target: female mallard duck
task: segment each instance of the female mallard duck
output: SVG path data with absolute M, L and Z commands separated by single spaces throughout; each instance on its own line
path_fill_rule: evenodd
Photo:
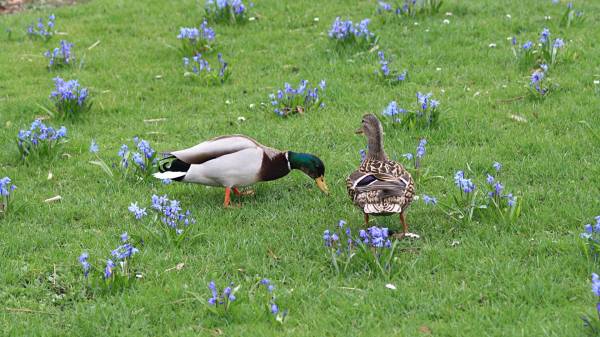
M 368 141 L 367 156 L 358 169 L 347 178 L 347 187 L 349 195 L 355 205 L 364 211 L 365 225 L 368 227 L 369 215 L 389 215 L 398 213 L 403 227 L 403 232 L 395 237 L 401 238 L 405 236 L 418 237 L 414 234 L 408 233 L 408 226 L 405 219 L 405 212 L 413 199 L 414 191 L 414 182 L 409 172 L 400 164 L 388 159 L 383 148 L 383 131 L 380 121 L 372 114 L 365 114 L 362 120 L 362 127 L 355 132 L 366 135 Z
M 289 151 L 281 151 L 264 146 L 253 139 L 243 135 L 229 135 L 215 138 L 201 143 L 190 148 L 169 153 L 159 163 L 159 173 L 154 174 L 155 178 L 195 183 L 211 186 L 225 186 L 225 195 L 224 206 L 229 207 L 231 189 L 237 196 L 241 194 L 236 187 L 247 186 L 258 182 L 274 180 L 285 176 L 293 169 L 298 169 L 314 179 L 319 189 L 326 193 L 328 192 L 324 179 L 325 168 L 323 162 L 314 155 Z

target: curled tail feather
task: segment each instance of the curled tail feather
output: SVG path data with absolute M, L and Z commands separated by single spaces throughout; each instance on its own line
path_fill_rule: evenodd
M 158 162 L 158 168 L 159 172 L 154 174 L 153 176 L 159 179 L 169 179 L 173 180 L 180 181 L 184 178 L 191 165 L 179 159 L 173 155 L 169 154 L 163 154 L 166 156 Z

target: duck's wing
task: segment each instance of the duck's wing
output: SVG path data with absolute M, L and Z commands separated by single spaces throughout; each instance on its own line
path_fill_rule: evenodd
M 381 192 L 377 195 L 380 199 L 392 196 L 403 196 L 405 193 L 410 183 L 409 180 L 401 176 L 397 177 L 388 174 L 363 172 L 356 171 L 353 183 L 349 189 L 353 190 L 356 193 L 364 193 L 374 191 Z
M 178 159 L 188 164 L 201 164 L 216 158 L 237 152 L 247 149 L 264 148 L 261 144 L 249 137 L 241 135 L 231 135 L 229 136 L 222 136 L 209 140 L 187 149 L 171 152 L 170 154 L 174 156 Z

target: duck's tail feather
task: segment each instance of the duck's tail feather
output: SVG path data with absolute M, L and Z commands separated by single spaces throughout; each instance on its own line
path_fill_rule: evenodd
M 173 155 L 166 153 L 163 158 L 159 161 L 158 166 L 159 172 L 152 175 L 159 179 L 169 179 L 177 181 L 181 181 L 185 176 L 191 165 L 179 159 Z

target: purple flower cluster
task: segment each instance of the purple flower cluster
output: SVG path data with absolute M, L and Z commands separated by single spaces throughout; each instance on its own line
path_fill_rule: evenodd
M 310 87 L 308 80 L 301 80 L 297 89 L 295 89 L 288 83 L 284 83 L 284 89 L 278 90 L 276 94 L 270 94 L 269 98 L 276 114 L 283 117 L 296 113 L 302 114 L 314 107 L 320 107 L 324 106 L 319 91 L 324 91 L 326 87 L 326 83 L 325 80 L 321 80 L 318 87 Z
M 132 243 L 126 242 L 130 239 L 129 238 L 128 234 L 126 232 L 121 235 L 121 241 L 124 243 L 111 252 L 111 255 L 115 258 L 119 260 L 123 260 L 128 258 L 139 252 L 140 251 L 131 244 Z
M 373 38 L 374 40 L 375 34 L 369 31 L 368 26 L 370 22 L 370 19 L 363 19 L 360 23 L 356 24 L 349 20 L 344 21 L 339 18 L 341 17 L 336 17 L 336 18 L 332 25 L 328 34 L 331 39 L 342 42 L 360 42 L 362 41 L 370 43 Z
M 323 238 L 325 246 L 336 250 L 336 254 L 340 256 L 341 252 L 342 243 L 340 237 L 336 231 L 331 231 L 327 229 L 323 233 Z M 345 242 L 348 253 L 352 248 L 354 244 L 350 227 L 346 226 L 347 222 L 341 219 L 338 223 L 339 230 L 345 232 Z
M 87 252 L 83 252 L 78 258 L 79 263 L 82 265 L 84 276 L 85 277 L 87 278 L 91 267 L 90 263 L 88 261 L 89 255 Z
M 489 174 L 487 174 L 486 180 L 487 184 L 491 187 L 491 191 L 488 193 L 488 197 L 492 199 L 500 200 L 502 198 L 506 199 L 509 207 L 514 207 L 516 204 L 516 199 L 512 193 L 503 194 L 504 189 L 504 185 L 497 181 L 495 177 Z M 492 166 L 498 173 L 500 170 L 501 164 L 495 161 Z
M 393 13 L 399 16 L 414 16 L 418 13 L 426 13 L 433 14 L 439 12 L 439 7 L 440 9 L 443 0 L 433 0 L 423 1 L 417 2 L 417 0 L 404 0 L 402 6 L 398 5 L 394 10 L 393 6 L 390 3 L 382 1 L 378 1 L 377 13 L 381 14 L 386 13 Z
M 338 224 L 338 229 L 345 234 L 345 244 L 348 251 L 352 249 L 355 244 L 363 244 L 370 247 L 381 248 L 387 248 L 391 247 L 391 241 L 390 241 L 387 228 L 382 228 L 374 226 L 369 228 L 366 230 L 360 230 L 359 233 L 358 238 L 353 239 L 350 227 L 346 225 L 346 221 L 340 220 Z M 323 233 L 323 238 L 325 246 L 336 250 L 337 255 L 341 254 L 342 240 L 336 231 L 325 230 Z
M 426 148 L 427 140 L 423 138 L 423 139 L 420 140 L 416 150 L 415 156 L 411 153 L 406 153 L 402 155 L 402 156 L 408 160 L 415 160 L 415 169 L 419 169 L 420 167 L 421 159 L 425 156 L 426 152 Z
M 133 141 L 135 145 L 135 150 L 131 151 L 126 144 L 122 144 L 118 153 L 119 157 L 121 157 L 121 167 L 126 169 L 130 167 L 130 160 L 134 163 L 133 167 L 139 172 L 137 173 L 151 174 L 157 163 L 156 152 L 150 145 L 148 141 L 134 136 Z
M 366 245 L 376 248 L 390 248 L 392 244 L 389 238 L 388 228 L 381 228 L 376 226 L 372 226 L 366 230 L 360 230 L 359 233 L 360 242 Z
M 391 84 L 396 84 L 402 82 L 406 80 L 407 72 L 406 70 L 399 74 L 395 71 L 390 71 L 388 64 L 389 63 L 386 59 L 383 51 L 379 51 L 378 54 L 380 66 L 380 70 L 376 73 L 386 80 Z
M 48 19 L 47 23 L 45 25 L 43 19 L 39 17 L 37 24 L 32 24 L 27 27 L 27 35 L 32 38 L 37 37 L 47 40 L 51 38 L 53 34 L 53 30 L 55 25 L 55 15 L 51 14 Z
M 66 127 L 62 126 L 57 130 L 52 127 L 45 125 L 41 120 L 37 119 L 30 126 L 29 130 L 20 130 L 17 137 L 17 144 L 21 155 L 23 159 L 35 152 L 40 155 L 49 154 L 56 145 L 60 143 L 60 140 L 67 136 L 67 131 Z
M 169 200 L 167 195 L 159 196 L 154 194 L 151 198 L 152 204 L 150 208 L 158 214 L 161 222 L 165 225 L 174 230 L 177 235 L 181 235 L 190 224 L 195 224 L 196 220 L 191 215 L 191 211 L 187 210 L 183 211 L 178 200 Z M 133 212 L 136 214 L 136 218 L 139 219 L 145 215 L 145 213 L 138 218 L 137 213 Z
M 586 224 L 584 227 L 584 232 L 580 234 L 580 237 L 586 239 L 590 239 L 594 241 L 599 244 L 600 244 L 600 239 L 599 241 L 598 236 L 600 236 L 600 216 L 595 216 L 596 224 L 594 225 L 590 224 Z
M 205 19 L 201 25 L 200 25 L 199 29 L 194 27 L 193 28 L 181 27 L 180 32 L 177 37 L 178 39 L 183 40 L 187 40 L 191 43 L 195 44 L 201 41 L 209 42 L 214 41 L 216 36 L 215 32 L 212 28 L 208 26 L 208 24 Z
M 113 259 L 119 262 L 122 268 L 123 276 L 129 277 L 128 272 L 129 267 L 128 262 L 132 256 L 140 251 L 129 242 L 129 237 L 127 233 L 123 233 L 120 237 L 123 244 L 118 247 L 111 252 L 112 260 L 111 258 L 107 259 L 106 265 L 104 269 L 103 276 L 105 280 L 112 278 L 114 275 L 114 269 L 116 265 Z M 91 265 L 88 261 L 90 255 L 86 252 L 84 252 L 77 258 L 82 267 L 85 279 L 87 278 L 91 269 Z
M 183 59 L 183 64 L 186 71 L 186 75 L 193 74 L 203 79 L 208 83 L 223 83 L 228 79 L 229 75 L 228 63 L 224 60 L 221 53 L 218 53 L 217 57 L 220 65 L 218 72 L 212 68 L 207 60 L 203 59 L 201 54 L 198 53 L 190 59 L 191 58 L 185 57 Z
M 401 123 L 401 119 L 398 117 L 394 117 L 400 114 L 406 114 L 409 112 L 408 111 L 404 109 L 399 107 L 396 101 L 391 101 L 388 105 L 383 111 L 382 114 L 385 116 L 394 118 L 394 122 L 399 123 Z
M 432 93 L 424 94 L 417 92 L 416 96 L 421 110 L 421 114 L 423 114 L 429 109 L 435 109 L 438 107 L 439 103 L 437 100 L 431 99 Z
M 536 93 L 537 93 L 542 96 L 546 95 L 548 92 L 548 88 L 543 87 L 544 81 L 548 67 L 546 64 L 541 64 L 540 69 L 536 69 L 532 74 L 530 80 L 530 88 L 534 89 Z
M 5 177 L 0 179 L 0 196 L 3 197 L 9 197 L 11 192 L 15 190 L 16 186 L 12 184 L 11 185 L 11 180 L 9 177 Z
M 71 65 L 75 58 L 72 51 L 73 44 L 65 40 L 61 40 L 58 48 L 56 48 L 52 51 L 49 50 L 44 53 L 44 55 L 49 61 L 48 67 L 51 68 Z
M 277 321 L 283 323 L 288 313 L 287 309 L 281 311 L 279 307 L 276 303 L 276 298 L 273 292 L 275 288 L 271 281 L 265 278 L 260 281 L 260 285 L 264 286 L 270 296 L 270 299 L 268 304 L 270 313 L 274 316 Z
M 236 289 L 231 287 L 234 287 L 234 283 L 232 281 L 228 286 L 223 289 L 222 293 L 219 292 L 214 281 L 210 281 L 208 287 L 211 292 L 211 296 L 208 300 L 208 304 L 212 306 L 224 306 L 225 310 L 226 310 L 230 302 L 234 302 L 236 299 L 235 293 Z
M 457 171 L 454 177 L 455 182 L 456 186 L 460 188 L 462 192 L 466 193 L 470 193 L 474 191 L 476 187 L 474 183 L 470 179 L 466 179 L 464 176 L 464 172 L 462 171 Z
M 404 109 L 399 107 L 396 101 L 390 102 L 386 108 L 382 112 L 383 115 L 391 118 L 393 122 L 409 128 L 417 126 L 420 127 L 431 127 L 435 126 L 439 117 L 439 113 L 438 109 L 439 103 L 437 100 L 431 98 L 432 94 L 431 93 L 425 94 L 418 92 L 416 93 L 418 107 L 413 111 Z M 403 118 L 397 117 L 402 114 Z
M 247 9 L 242 0 L 206 0 L 205 9 L 208 15 L 217 21 L 225 21 L 234 22 L 243 20 L 247 12 Z
M 5 215 L 8 210 L 10 195 L 17 187 L 11 183 L 11 179 L 9 177 L 5 177 L 0 179 L 0 216 Z
M 89 93 L 87 88 L 82 88 L 77 80 L 72 80 L 66 81 L 59 77 L 54 77 L 55 86 L 55 90 L 50 93 L 50 98 L 54 103 L 59 113 L 60 113 L 65 117 L 73 117 L 78 115 L 79 113 L 87 111 L 90 107 L 88 97 Z

